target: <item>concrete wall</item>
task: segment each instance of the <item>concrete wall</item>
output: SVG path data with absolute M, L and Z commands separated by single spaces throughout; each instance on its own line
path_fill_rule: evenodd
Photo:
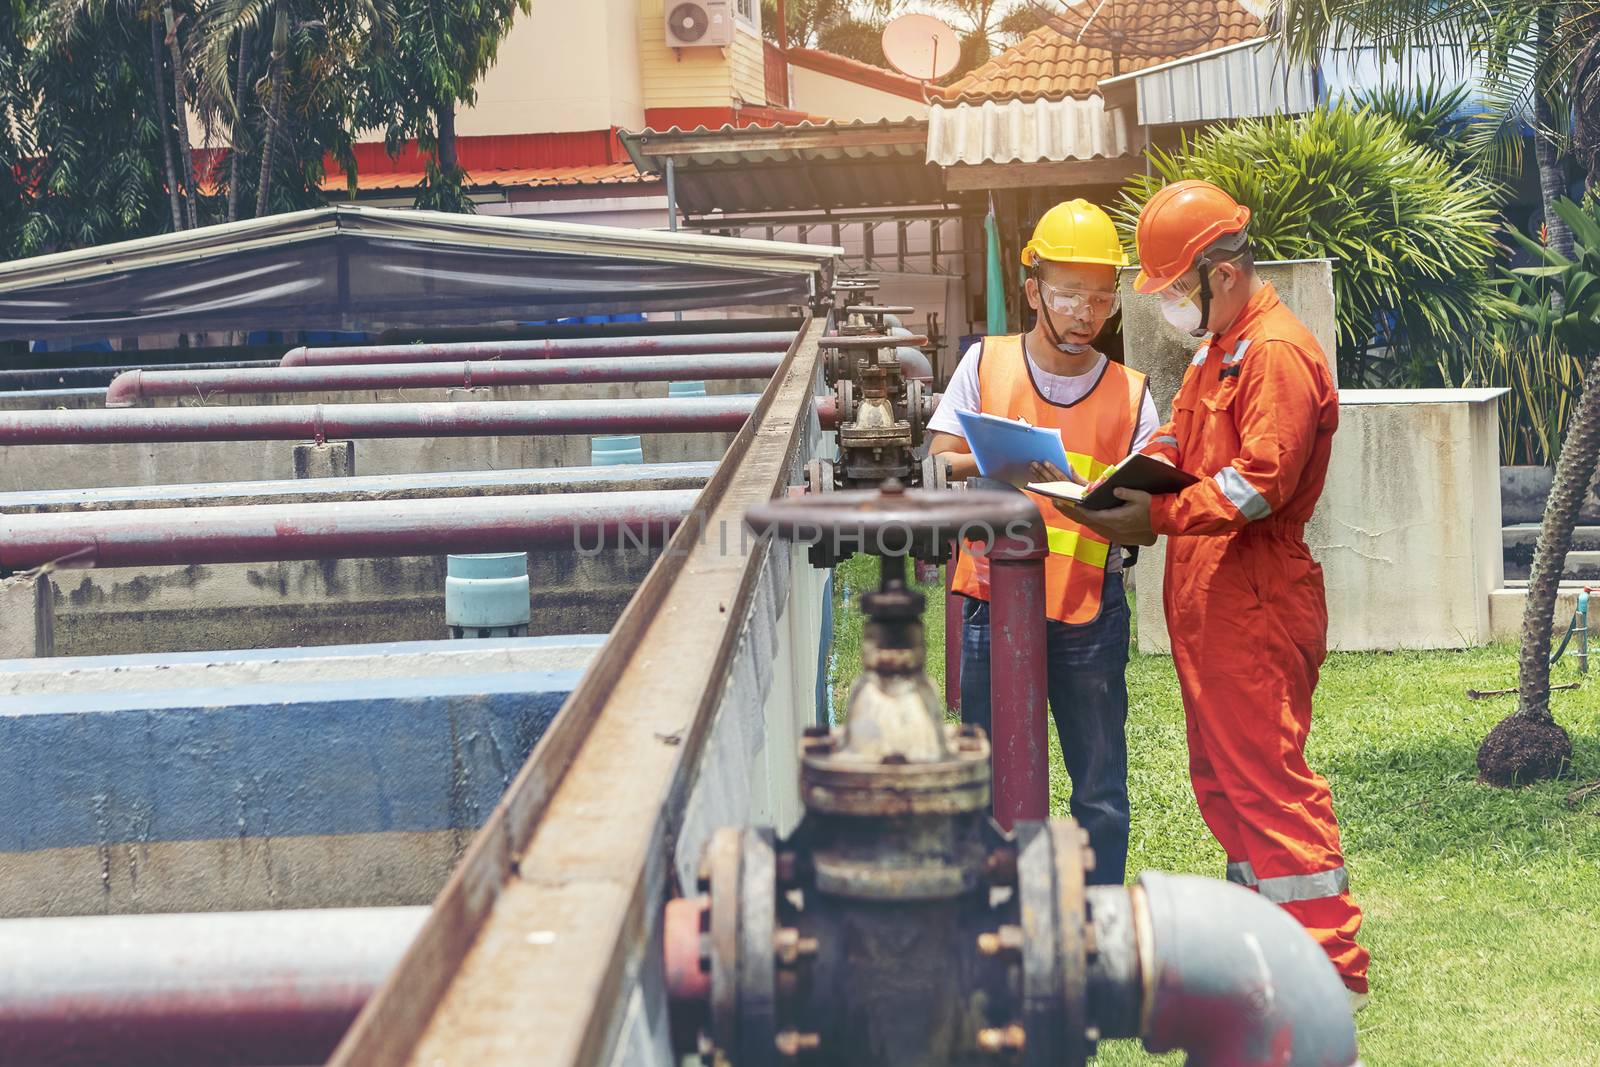
M 639 51 L 640 0 L 582 0 L 578 2 L 534 3 L 530 13 L 518 13 L 507 36 L 501 41 L 496 62 L 479 82 L 477 104 L 457 112 L 457 133 L 463 136 L 589 131 L 615 128 L 642 129 L 644 104 Z
M 1307 530 L 1307 542 L 1324 569 L 1330 615 L 1329 646 L 1336 649 L 1455 648 L 1487 643 L 1492 637 L 1489 598 L 1502 583 L 1496 391 L 1485 390 L 1342 391 L 1340 421 L 1323 498 Z M 1155 298 L 1128 296 L 1130 279 L 1124 276 L 1125 328 L 1130 365 L 1148 374 L 1156 403 L 1165 418 L 1196 342 L 1180 337 L 1161 320 Z M 1335 321 L 1329 265 L 1326 261 L 1259 265 L 1284 300 L 1315 331 L 1328 353 L 1334 352 Z M 1169 651 L 1161 594 L 1166 539 L 1142 553 L 1137 567 L 1139 648 L 1146 653 Z
M 820 71 L 810 69 L 792 61 L 789 65 L 791 77 L 791 107 L 796 110 L 841 121 L 862 121 L 875 122 L 880 120 L 927 119 L 929 111 L 928 104 Z
M 457 858 L 576 683 L 601 639 L 563 638 L 373 646 L 307 651 L 0 662 L 0 916 L 423 904 L 435 897 Z

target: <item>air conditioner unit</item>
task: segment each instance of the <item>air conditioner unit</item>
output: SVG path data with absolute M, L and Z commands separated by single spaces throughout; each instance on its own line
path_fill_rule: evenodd
M 666 0 L 666 45 L 675 48 L 700 47 L 726 47 L 734 40 L 734 14 L 732 0 Z

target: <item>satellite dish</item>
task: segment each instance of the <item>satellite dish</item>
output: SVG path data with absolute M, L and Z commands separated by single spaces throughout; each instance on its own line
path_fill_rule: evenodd
M 960 45 L 955 31 L 940 19 L 926 14 L 907 14 L 890 21 L 882 33 L 882 49 L 889 63 L 901 73 L 924 82 L 936 81 L 953 71 L 960 59 Z

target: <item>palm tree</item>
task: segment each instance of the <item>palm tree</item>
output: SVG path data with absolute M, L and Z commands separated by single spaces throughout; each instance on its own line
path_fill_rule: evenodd
M 346 120 L 354 85 L 370 54 L 392 36 L 395 17 L 391 0 L 210 0 L 204 11 L 198 49 L 198 75 L 203 111 L 228 123 L 231 131 L 229 219 L 237 217 L 241 160 L 252 145 L 260 151 L 254 215 L 266 215 L 275 199 L 274 175 L 281 179 L 280 154 L 286 150 L 296 160 L 320 159 L 324 145 L 338 156 L 347 135 L 333 139 L 306 133 L 313 126 L 319 135 Z M 270 50 L 264 81 L 256 85 L 259 113 L 245 106 L 249 73 L 261 56 L 249 41 L 266 28 L 270 19 Z M 251 137 L 249 115 L 258 114 L 259 134 Z
M 197 225 L 195 200 L 197 195 L 189 133 L 188 110 L 185 85 L 186 71 L 178 34 L 178 23 L 170 0 L 163 0 L 161 9 L 165 33 L 165 42 L 171 57 L 175 117 L 179 142 L 185 200 L 185 216 L 189 229 Z
M 272 162 L 282 116 L 285 81 L 284 69 L 289 39 L 289 14 L 281 3 L 275 15 L 269 71 L 270 94 L 261 146 L 261 166 L 257 189 L 255 217 L 266 215 L 269 199 Z
M 1600 264 L 1600 228 L 1564 199 L 1566 186 L 1562 157 L 1572 119 L 1599 118 L 1593 43 L 1600 34 L 1600 0 L 1279 0 L 1275 15 L 1293 54 L 1314 60 L 1325 46 L 1355 43 L 1376 46 L 1383 55 L 1405 63 L 1415 48 L 1437 55 L 1465 48 L 1484 62 L 1487 120 L 1478 124 L 1476 144 L 1487 161 L 1520 167 L 1519 116 L 1533 113 L 1533 138 L 1546 226 L 1545 244 L 1522 243 L 1546 264 L 1537 270 L 1552 278 L 1564 274 L 1569 284 L 1553 285 L 1541 298 L 1552 323 L 1575 323 L 1585 347 L 1572 349 L 1595 355 L 1592 339 L 1598 325 L 1585 278 Z M 1508 785 L 1560 774 L 1571 752 L 1571 741 L 1550 712 L 1549 659 L 1555 602 L 1576 519 L 1600 453 L 1600 358 L 1593 358 L 1586 373 L 1580 402 L 1567 430 L 1545 510 L 1530 577 L 1522 627 L 1517 711 L 1495 727 L 1479 749 L 1478 764 L 1485 781 Z M 1591 183 L 1596 152 L 1580 141 L 1574 147 Z M 1574 224 L 1594 239 L 1583 241 L 1581 260 L 1575 262 Z M 1522 309 L 1535 317 L 1542 312 L 1525 304 Z
M 47 40 L 59 45 L 80 17 L 98 21 L 112 5 L 120 7 L 124 13 L 150 23 L 153 63 L 152 76 L 159 123 L 164 134 L 162 140 L 174 231 L 195 226 L 193 169 L 188 134 L 185 83 L 186 72 L 178 39 L 178 23 L 170 0 L 163 0 L 159 10 L 166 31 L 155 21 L 157 9 L 140 0 L 55 0 L 51 18 L 44 23 Z M 173 101 L 171 110 L 167 104 L 165 63 L 162 56 L 163 43 L 168 53 Z M 176 165 L 166 131 L 175 125 L 182 154 Z
M 1572 253 L 1572 232 L 1552 208 L 1567 190 L 1561 159 L 1570 120 L 1574 76 L 1580 52 L 1600 33 L 1600 3 L 1595 0 L 1276 0 L 1274 15 L 1293 54 L 1314 61 L 1324 48 L 1358 44 L 1376 47 L 1381 55 L 1402 65 L 1416 63 L 1414 51 L 1428 54 L 1432 60 L 1460 56 L 1463 51 L 1480 59 L 1485 67 L 1483 93 L 1488 112 L 1475 131 L 1478 147 L 1489 162 L 1521 169 L 1519 123 L 1526 114 L 1534 116 L 1534 145 L 1549 246 L 1565 256 Z

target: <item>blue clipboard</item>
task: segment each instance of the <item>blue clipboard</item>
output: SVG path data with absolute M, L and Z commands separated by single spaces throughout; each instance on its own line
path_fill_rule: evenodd
M 1072 475 L 1077 475 L 1068 462 L 1058 429 L 1042 428 L 988 414 L 957 411 L 956 415 L 982 475 L 1020 488 L 1035 480 L 1029 470 L 1032 462 L 1047 462 Z

